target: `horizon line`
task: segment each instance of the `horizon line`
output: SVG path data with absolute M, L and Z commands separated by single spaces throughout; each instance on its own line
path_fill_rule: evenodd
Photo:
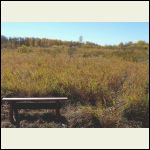
M 19 36 L 10 36 L 0 35 L 6 37 L 7 39 L 12 38 L 33 38 L 37 39 L 35 38 L 40 39 L 55 40 L 65 42 L 81 42 L 78 40 L 67 40 L 63 39 L 65 40 L 61 39 L 57 39 L 46 37 L 39 37 L 35 36 L 37 37 L 33 36 L 23 36 L 25 37 Z M 134 41 L 130 41 L 126 42 L 120 41 L 119 43 L 111 44 L 102 44 L 91 41 L 86 40 L 88 41 L 83 41 L 80 43 L 85 44 L 88 42 L 90 42 L 97 45 L 102 46 L 110 46 L 108 45 L 112 46 L 119 45 L 121 43 L 126 44 L 132 42 L 132 43 L 136 43 L 140 41 L 142 41 L 146 43 L 147 44 L 149 44 L 149 41 L 146 41 L 141 39 L 141 40 Z

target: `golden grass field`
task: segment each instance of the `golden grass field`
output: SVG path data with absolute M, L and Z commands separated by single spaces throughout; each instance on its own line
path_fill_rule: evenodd
M 58 118 L 51 112 L 48 113 L 44 110 L 32 111 L 34 110 L 20 110 L 20 119 L 21 117 L 20 127 L 73 127 L 71 128 L 80 127 L 110 127 L 108 128 L 116 127 L 149 127 L 149 75 L 149 57 L 148 59 L 149 50 L 141 49 L 128 50 L 103 48 L 78 47 L 72 56 L 68 55 L 68 47 L 62 46 L 55 46 L 48 48 L 38 48 L 26 47 L 24 51 L 20 48 L 14 50 L 10 49 L 5 49 L 1 51 L 1 97 L 35 97 L 66 96 L 69 98 L 69 102 L 65 104 L 63 109 L 61 111 L 62 116 Z M 1 127 L 15 127 L 8 122 L 8 107 L 5 102 L 2 106 L 1 116 L 2 120 Z

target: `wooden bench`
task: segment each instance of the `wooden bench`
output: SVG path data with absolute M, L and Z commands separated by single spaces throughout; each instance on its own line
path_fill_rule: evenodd
M 56 111 L 56 115 L 60 115 L 60 109 L 62 106 L 63 102 L 64 102 L 69 99 L 66 97 L 42 97 L 38 98 L 3 98 L 2 101 L 4 101 L 8 102 L 9 106 L 9 118 L 11 123 L 17 122 L 18 120 L 18 110 L 21 109 L 55 109 Z

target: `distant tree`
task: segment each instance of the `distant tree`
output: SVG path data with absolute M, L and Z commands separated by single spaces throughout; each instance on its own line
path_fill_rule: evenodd
M 139 49 L 147 49 L 148 51 L 149 47 L 149 44 L 144 41 L 141 40 L 137 42 L 136 45 Z
M 144 41 L 141 40 L 136 43 L 139 45 L 143 45 L 148 44 Z
M 6 48 L 8 43 L 8 38 L 2 35 L 1 36 L 1 48 Z
M 79 38 L 79 42 L 82 43 L 83 41 L 83 36 L 80 36 Z
M 91 47 L 97 47 L 98 45 L 98 44 L 88 41 L 86 41 L 86 45 L 90 46 Z
M 129 46 L 133 45 L 133 42 L 130 41 L 128 42 L 124 45 Z
M 120 49 L 124 49 L 124 46 L 123 42 L 122 42 L 118 45 Z
M 1 36 L 1 43 L 7 42 L 8 41 L 7 37 L 6 37 L 2 35 Z

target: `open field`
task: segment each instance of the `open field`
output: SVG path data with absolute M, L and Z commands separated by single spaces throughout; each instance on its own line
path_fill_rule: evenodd
M 73 127 L 71 128 L 80 127 L 109 127 L 107 128 L 116 127 L 149 127 L 149 79 L 148 75 L 149 71 L 149 49 L 136 47 L 123 49 L 124 48 L 118 48 L 91 46 L 82 45 L 78 47 L 71 53 L 69 52 L 70 48 L 65 45 L 58 45 L 45 48 L 24 46 L 13 49 L 11 48 L 3 48 L 1 51 L 1 97 L 41 97 L 62 96 L 66 96 L 69 98 L 69 102 L 65 104 L 63 109 L 61 111 L 62 117 L 56 117 L 52 111 L 40 110 L 35 111 L 31 110 L 20 110 L 20 127 Z M 8 107 L 7 103 L 2 104 L 1 117 L 2 118 L 1 127 L 16 127 L 10 124 L 8 118 Z

